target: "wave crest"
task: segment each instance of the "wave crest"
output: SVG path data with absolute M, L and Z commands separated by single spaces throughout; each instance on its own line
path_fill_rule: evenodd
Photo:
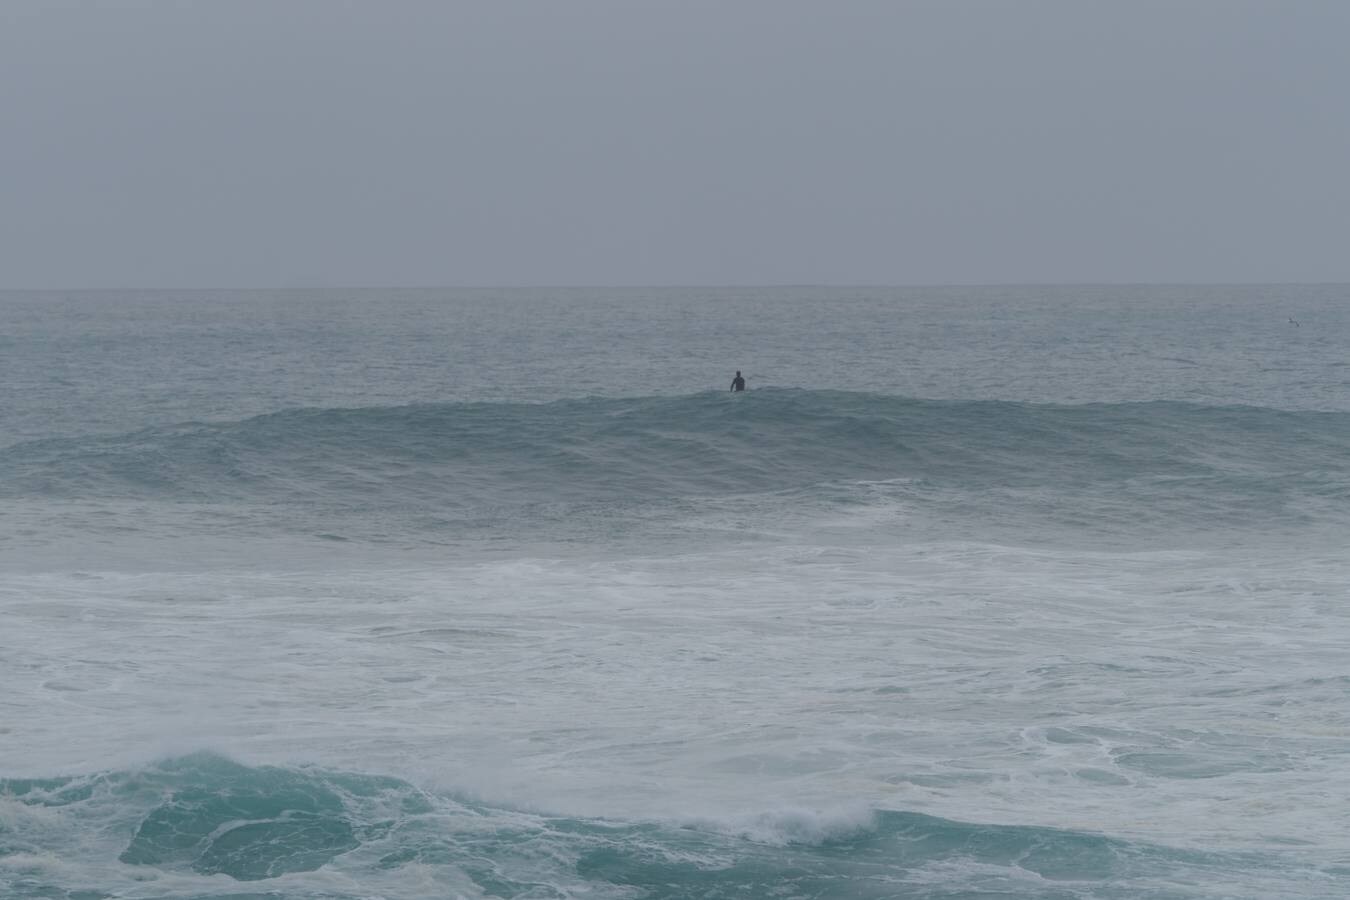
M 963 823 L 910 812 L 786 810 L 733 822 L 678 825 L 660 819 L 635 823 L 529 814 L 425 792 L 400 779 L 308 767 L 249 766 L 203 752 L 133 770 L 54 779 L 0 780 L 0 888 L 9 896 L 63 896 L 81 891 L 80 872 L 117 872 L 129 885 L 171 876 L 196 896 L 216 895 L 219 877 L 264 884 L 272 897 L 365 896 L 415 897 L 461 893 L 507 896 L 700 897 L 770 896 L 791 885 L 799 895 L 823 897 L 909 896 L 939 898 L 970 896 L 1045 897 L 1084 897 L 1147 896 L 1129 886 L 1160 882 L 1204 884 L 1204 872 L 1270 872 L 1279 858 L 1199 853 L 1050 828 Z M 42 813 L 54 826 L 17 835 L 2 826 L 19 819 L 7 805 Z M 31 859 L 81 859 L 81 865 L 35 871 Z M 36 884 L 34 878 L 77 882 Z M 124 866 L 107 868 L 113 856 Z
M 386 531 L 406 526 L 419 535 L 454 529 L 608 528 L 619 516 L 637 521 L 662 505 L 678 519 L 683 505 L 766 495 L 792 514 L 806 505 L 903 507 L 937 519 L 1017 527 L 1047 519 L 1078 530 L 1158 527 L 1167 523 L 1239 525 L 1261 519 L 1306 522 L 1343 518 L 1350 499 L 1350 414 L 1155 403 L 1054 406 L 1007 402 L 929 401 L 846 392 L 768 389 L 744 394 L 573 400 L 544 404 L 452 404 L 346 409 L 294 409 L 234 422 L 154 428 L 128 434 L 29 442 L 0 450 L 0 497 L 237 504 L 313 512 L 312 533 L 338 534 L 322 523 L 347 514 Z

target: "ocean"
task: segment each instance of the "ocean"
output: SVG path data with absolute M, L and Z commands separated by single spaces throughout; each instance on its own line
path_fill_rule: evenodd
M 865 898 L 1102 900 L 1350 897 L 1350 286 L 1209 286 L 0 292 L 0 899 L 407 900 L 426 898 Z M 750 390 L 727 391 L 738 369 Z

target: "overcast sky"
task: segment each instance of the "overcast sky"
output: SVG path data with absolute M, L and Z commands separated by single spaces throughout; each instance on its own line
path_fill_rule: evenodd
M 1345 0 L 987 0 L 663 0 L 366 0 L 105 0 L 0 0 L 0 285 L 9 288 L 603 284 L 910 284 L 1063 282 L 1350 281 L 1350 3 Z

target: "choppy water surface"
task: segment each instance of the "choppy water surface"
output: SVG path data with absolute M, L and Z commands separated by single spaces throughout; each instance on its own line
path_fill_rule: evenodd
M 29 898 L 816 897 L 983 898 L 1338 898 L 1350 893 L 1350 556 L 1350 378 L 1345 288 L 1315 287 L 648 290 L 0 294 L 0 650 L 0 896 Z M 751 379 L 744 396 L 724 391 L 737 367 Z

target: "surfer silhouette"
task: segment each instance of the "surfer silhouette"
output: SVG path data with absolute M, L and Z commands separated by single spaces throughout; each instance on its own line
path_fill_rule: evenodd
M 735 377 L 731 383 L 730 391 L 734 392 L 745 391 L 745 380 L 740 371 L 737 370 Z

